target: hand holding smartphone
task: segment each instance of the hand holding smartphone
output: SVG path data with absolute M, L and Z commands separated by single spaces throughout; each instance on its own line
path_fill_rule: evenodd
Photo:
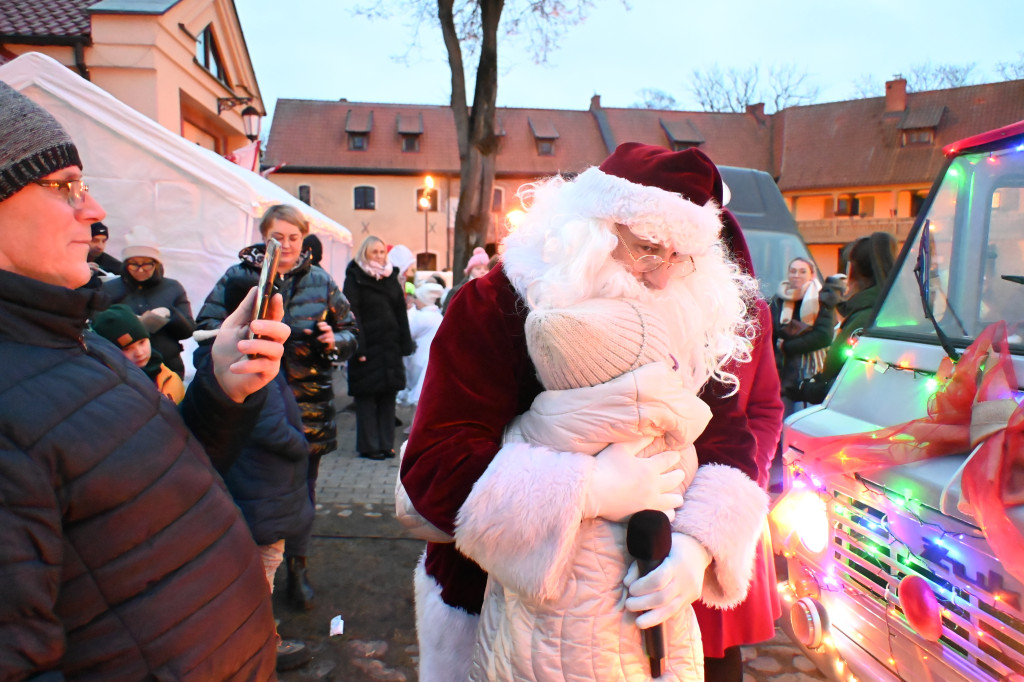
M 266 244 L 266 249 L 263 261 L 257 291 L 257 295 L 253 317 L 254 320 L 267 318 L 271 299 L 274 294 L 274 286 L 279 258 L 280 243 L 275 238 L 268 238 Z M 254 333 L 250 330 L 249 338 L 255 338 Z

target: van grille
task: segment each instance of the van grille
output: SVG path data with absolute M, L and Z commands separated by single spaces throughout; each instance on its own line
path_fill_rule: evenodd
M 894 537 L 886 527 L 892 522 L 884 512 L 867 502 L 833 489 L 830 519 L 834 532 L 832 549 L 837 568 L 836 577 L 842 581 L 846 590 L 871 599 L 887 610 L 889 627 L 910 631 L 897 598 L 897 587 L 903 576 L 916 575 L 927 580 L 944 608 L 942 645 L 996 680 L 1011 672 L 1024 674 L 1024 617 L 1018 595 L 1007 593 L 995 594 L 968 582 L 945 565 L 921 559 L 911 554 L 903 544 L 911 539 Z M 971 562 L 972 548 L 958 543 L 956 537 L 947 535 L 942 540 L 951 547 L 955 545 L 956 555 L 963 557 L 967 574 L 973 574 L 977 565 L 988 565 L 978 556 Z M 931 537 L 936 529 L 921 527 L 921 538 Z M 904 520 L 920 526 L 916 518 L 908 514 Z

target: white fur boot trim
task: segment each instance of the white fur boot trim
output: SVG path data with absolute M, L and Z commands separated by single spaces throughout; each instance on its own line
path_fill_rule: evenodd
M 440 585 L 424 571 L 425 552 L 417 564 L 414 575 L 416 624 L 419 649 L 419 682 L 461 682 L 468 680 L 469 672 L 473 659 L 476 634 L 479 617 L 459 608 L 450 606 L 442 601 Z

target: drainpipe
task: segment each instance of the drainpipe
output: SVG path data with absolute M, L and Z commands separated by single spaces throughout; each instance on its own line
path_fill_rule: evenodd
M 73 50 L 75 66 L 81 76 L 87 80 L 91 80 L 90 77 L 89 70 L 85 61 L 84 49 L 86 46 L 88 38 L 80 40 L 75 40 L 72 46 Z

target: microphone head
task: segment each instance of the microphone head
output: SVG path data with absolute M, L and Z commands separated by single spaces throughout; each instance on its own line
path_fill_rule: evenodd
M 662 561 L 668 554 L 671 547 L 671 527 L 668 517 L 664 512 L 653 510 L 642 510 L 632 515 L 628 523 L 626 535 L 626 543 L 629 554 L 638 560 L 647 561 Z

